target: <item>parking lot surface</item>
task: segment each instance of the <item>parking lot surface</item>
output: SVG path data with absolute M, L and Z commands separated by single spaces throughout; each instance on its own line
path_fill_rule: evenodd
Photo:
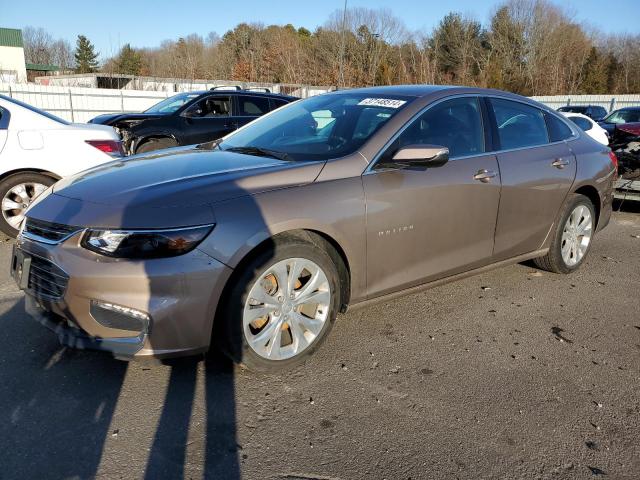
M 247 478 L 251 479 L 458 478 L 640 478 L 640 216 L 635 208 L 615 213 L 608 228 L 597 236 L 586 264 L 575 275 L 563 276 L 539 271 L 528 265 L 516 265 L 340 316 L 326 343 L 304 367 L 280 376 L 263 376 L 240 370 L 214 354 L 207 362 L 183 361 L 168 365 L 120 362 L 103 353 L 70 350 L 60 347 L 53 335 L 25 315 L 22 296 L 8 276 L 11 242 L 0 245 L 0 344 L 0 478 Z

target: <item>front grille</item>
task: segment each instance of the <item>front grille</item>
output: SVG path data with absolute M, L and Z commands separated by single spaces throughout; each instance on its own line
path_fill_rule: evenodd
M 74 233 L 80 230 L 80 227 L 66 225 L 27 218 L 26 221 L 23 232 L 28 237 L 35 237 L 36 240 L 41 240 L 50 243 L 56 243 L 65 239 Z
M 37 297 L 42 297 L 46 299 L 59 299 L 64 295 L 69 278 L 67 274 L 61 269 L 48 260 L 37 256 L 31 256 L 31 263 L 29 275 L 28 290 Z

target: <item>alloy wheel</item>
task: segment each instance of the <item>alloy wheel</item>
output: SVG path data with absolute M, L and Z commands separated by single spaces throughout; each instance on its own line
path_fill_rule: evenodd
M 592 215 L 590 209 L 583 205 L 577 205 L 568 217 L 563 230 L 561 241 L 561 252 L 564 263 L 570 267 L 577 265 L 583 258 L 587 250 L 591 240 L 593 227 Z
M 34 182 L 20 183 L 9 189 L 2 200 L 1 209 L 2 207 L 2 214 L 7 223 L 12 227 L 18 230 L 24 218 L 25 212 L 34 199 L 48 188 L 46 185 Z
M 298 355 L 312 345 L 321 332 L 328 318 L 331 302 L 331 293 L 327 274 L 315 263 L 305 258 L 291 258 L 277 262 L 261 274 L 251 287 L 243 310 L 243 331 L 248 345 L 258 355 L 269 360 L 285 360 Z

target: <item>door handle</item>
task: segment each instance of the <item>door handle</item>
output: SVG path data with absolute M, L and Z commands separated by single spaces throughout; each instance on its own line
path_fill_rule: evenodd
M 488 183 L 493 178 L 497 176 L 497 172 L 484 169 L 480 170 L 475 174 L 473 178 L 484 183 Z
M 563 169 L 565 166 L 569 165 L 569 161 L 561 158 L 558 158 L 554 160 L 551 165 L 559 169 Z

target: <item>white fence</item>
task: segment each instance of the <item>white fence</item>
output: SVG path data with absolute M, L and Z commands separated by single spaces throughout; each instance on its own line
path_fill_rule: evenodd
M 576 105 L 596 105 L 604 107 L 608 112 L 628 106 L 640 106 L 640 94 L 628 95 L 568 95 L 546 96 L 535 96 L 531 98 L 541 103 L 543 103 L 555 109 L 563 106 Z
M 32 84 L 10 84 L 0 83 L 0 93 L 32 105 L 72 122 L 85 122 L 98 115 L 104 113 L 134 111 L 142 111 L 175 93 L 172 92 L 155 92 L 128 90 L 48 86 Z
M 71 122 L 86 122 L 92 118 L 103 113 L 122 112 L 140 112 L 168 97 L 177 94 L 172 91 L 155 91 L 53 86 L 34 84 L 28 84 L 0 83 L 0 93 L 24 102 L 51 113 Z M 292 95 L 306 97 L 324 93 L 329 90 L 321 87 L 312 87 L 300 86 Z
M 22 101 L 72 122 L 85 122 L 101 113 L 124 112 L 131 111 L 138 112 L 146 109 L 176 92 L 73 87 L 49 86 L 34 84 L 18 84 L 0 83 L 0 93 Z M 557 108 L 567 105 L 581 105 L 590 104 L 603 106 L 609 111 L 622 107 L 635 105 L 640 106 L 640 94 L 636 95 L 581 95 L 537 96 L 532 98 L 553 108 Z M 328 91 L 319 87 L 303 87 L 297 94 L 303 97 L 316 95 Z

